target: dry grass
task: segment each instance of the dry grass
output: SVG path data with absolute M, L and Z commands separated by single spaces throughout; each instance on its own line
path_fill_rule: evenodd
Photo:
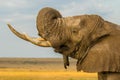
M 95 73 L 90 74 L 89 72 L 89 74 L 87 73 L 80 72 L 70 71 L 41 71 L 37 70 L 39 71 L 33 71 L 27 70 L 23 69 L 25 70 L 21 69 L 0 69 L 0 80 L 97 80 L 96 77 L 97 79 L 97 74 Z
M 6 64 L 4 60 L 0 60 L 1 61 L 2 61 L 0 64 L 1 64 L 0 66 L 2 65 L 3 68 L 0 68 L 0 80 L 97 80 L 97 74 L 95 73 L 90 74 L 92 73 L 77 72 L 75 69 L 75 66 L 72 64 L 74 63 L 72 63 L 70 68 L 67 70 L 66 71 L 63 67 L 63 65 L 60 60 L 56 59 L 54 60 L 56 61 L 50 59 L 44 60 L 43 59 L 37 60 L 38 61 L 42 62 L 40 64 L 36 64 L 36 61 L 35 59 L 35 64 L 34 63 L 32 59 L 31 61 L 33 62 L 27 61 L 27 60 L 23 61 L 23 58 L 22 61 L 25 62 L 26 62 L 26 61 L 30 63 L 28 64 L 29 63 L 25 64 L 19 62 L 22 62 L 19 60 L 13 64 L 10 65 L 10 63 L 15 62 L 12 59 L 12 61 L 12 62 L 9 59 L 9 65 L 7 62 Z M 8 65 L 12 67 L 9 68 Z M 5 63 L 2 64 L 2 62 L 3 62 Z M 27 59 L 29 60 L 31 59 Z

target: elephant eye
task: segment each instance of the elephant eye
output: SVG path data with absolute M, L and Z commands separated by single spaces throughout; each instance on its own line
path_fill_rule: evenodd
M 77 33 L 77 29 L 76 31 L 75 29 L 71 32 L 76 33 Z
M 79 28 L 74 28 L 73 30 L 72 28 L 72 33 L 78 33 L 79 32 Z

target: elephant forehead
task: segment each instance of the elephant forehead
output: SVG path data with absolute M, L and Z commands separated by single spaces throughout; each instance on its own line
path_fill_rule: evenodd
M 80 19 L 80 18 L 68 17 L 64 19 L 66 26 L 78 26 L 79 25 L 81 20 Z

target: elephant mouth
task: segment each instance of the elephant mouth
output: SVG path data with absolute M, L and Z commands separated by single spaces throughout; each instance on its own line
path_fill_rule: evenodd
M 70 48 L 66 45 L 61 45 L 60 47 L 56 48 L 55 47 L 55 52 L 64 53 L 64 52 L 69 50 Z

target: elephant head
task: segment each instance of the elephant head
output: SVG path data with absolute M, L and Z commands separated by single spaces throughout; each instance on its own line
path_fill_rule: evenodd
M 19 37 L 32 43 L 39 46 L 50 46 L 54 48 L 56 52 L 58 52 L 64 55 L 65 64 L 65 68 L 68 64 L 69 66 L 68 57 L 70 57 L 78 59 L 77 66 L 77 70 L 83 70 L 88 72 L 109 71 L 115 71 L 115 67 L 111 67 L 110 70 L 109 69 L 110 64 L 108 63 L 111 61 L 106 55 L 108 55 L 110 56 L 111 60 L 112 58 L 110 55 L 116 56 L 118 55 L 120 55 L 111 51 L 113 49 L 117 51 L 120 53 L 120 49 L 118 47 L 120 44 L 119 40 L 120 38 L 120 29 L 118 29 L 118 25 L 106 21 L 99 16 L 97 15 L 84 15 L 68 17 L 62 17 L 60 13 L 56 10 L 52 8 L 50 8 L 46 7 L 48 8 L 43 8 L 39 13 L 37 17 L 37 24 L 38 34 L 43 38 L 34 38 L 27 36 L 29 35 L 18 33 L 15 29 L 10 26 L 12 25 L 8 25 L 10 29 L 13 33 Z M 117 59 L 115 61 L 117 62 L 115 66 L 117 67 L 118 71 L 120 70 L 118 63 L 120 63 L 120 57 L 118 56 Z M 104 68 L 102 63 L 107 62 L 108 65 Z M 93 70 L 94 64 L 91 63 L 97 62 L 95 61 L 99 61 L 95 67 Z M 116 39 L 117 41 L 116 43 L 112 40 Z M 106 56 L 101 56 L 99 55 L 103 54 Z M 108 62 L 107 60 L 105 61 L 105 58 L 108 58 Z M 109 48 L 107 48 L 105 46 L 106 44 Z M 114 43 L 116 45 L 111 45 Z M 100 48 L 103 46 L 105 48 Z M 100 61 L 96 59 L 101 59 Z M 91 58 L 92 56 L 93 60 Z
M 52 26 L 57 26 L 55 22 L 57 21 L 55 20 L 62 17 L 60 13 L 56 10 L 55 9 L 46 7 L 47 8 L 43 8 L 38 14 L 36 23 L 38 32 L 38 35 L 42 37 L 36 38 L 31 37 L 27 34 L 23 33 L 21 33 L 17 31 L 9 24 L 8 25 L 9 29 L 17 36 L 22 39 L 30 42 L 33 44 L 38 45 L 36 46 L 47 47 L 52 47 L 51 43 L 47 40 L 45 39 L 49 37 L 47 35 L 50 33 L 47 33 L 51 31 L 44 31 L 47 30 L 47 26 L 48 28 L 52 28 Z M 66 69 L 68 65 L 69 67 L 69 61 L 68 56 L 63 55 L 64 66 Z

